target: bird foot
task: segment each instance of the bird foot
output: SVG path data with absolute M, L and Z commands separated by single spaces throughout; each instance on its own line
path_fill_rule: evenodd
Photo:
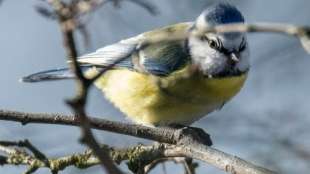
M 192 127 L 180 125 L 169 125 L 173 128 L 175 128 L 177 129 L 175 133 L 175 134 L 178 138 L 177 137 L 178 141 L 177 144 L 190 144 L 194 143 L 203 144 L 209 146 L 213 145 L 210 135 L 200 128 Z

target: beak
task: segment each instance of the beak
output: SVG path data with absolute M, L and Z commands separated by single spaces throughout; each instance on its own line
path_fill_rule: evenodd
M 234 53 L 230 53 L 229 58 L 230 56 L 230 59 L 234 64 L 239 62 L 240 60 L 239 56 L 241 56 L 239 54 L 232 52 Z

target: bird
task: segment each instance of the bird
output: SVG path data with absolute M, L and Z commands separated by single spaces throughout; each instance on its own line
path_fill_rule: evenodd
M 241 12 L 233 5 L 228 3 L 218 3 L 206 8 L 194 21 L 175 24 L 155 29 L 101 48 L 92 53 L 83 55 L 77 59 L 86 77 L 93 77 L 106 67 L 111 67 L 97 79 L 94 83 L 97 88 L 101 90 L 106 98 L 135 123 L 150 126 L 189 125 L 212 112 L 220 109 L 239 92 L 244 85 L 250 68 L 248 43 L 246 33 L 235 32 L 225 33 L 217 33 L 203 32 L 208 27 L 236 23 L 244 23 L 245 19 Z M 67 79 L 76 77 L 66 68 L 43 71 L 23 77 L 22 82 L 34 82 Z M 146 42 L 160 38 L 169 38 L 169 36 L 184 36 L 179 39 L 168 39 L 156 42 Z M 111 68 L 117 59 L 122 59 Z

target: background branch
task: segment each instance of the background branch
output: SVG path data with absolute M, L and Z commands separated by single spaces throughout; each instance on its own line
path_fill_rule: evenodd
M 310 27 L 308 26 L 300 26 L 289 24 L 267 23 L 257 23 L 249 24 L 239 23 L 235 23 L 233 24 L 229 24 L 213 26 L 208 27 L 204 30 L 201 30 L 194 32 L 186 34 L 179 34 L 171 35 L 169 32 L 169 35 L 163 34 L 144 41 L 145 42 L 140 44 L 142 45 L 146 45 L 152 43 L 156 43 L 164 41 L 175 40 L 180 40 L 185 38 L 189 36 L 189 34 L 199 35 L 203 35 L 206 33 L 223 33 L 236 32 L 261 33 L 265 32 L 270 33 L 276 33 L 288 35 L 296 37 L 300 40 L 301 44 L 307 53 L 310 54 Z

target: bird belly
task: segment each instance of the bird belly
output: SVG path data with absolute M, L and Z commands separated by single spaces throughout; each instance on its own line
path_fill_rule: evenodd
M 219 79 L 212 79 L 197 77 L 192 77 L 176 78 L 170 79 L 170 77 L 164 78 L 136 72 L 125 69 L 114 69 L 116 70 L 111 70 L 97 80 L 96 85 L 99 88 L 103 91 L 107 99 L 109 100 L 118 108 L 131 119 L 138 123 L 150 125 L 160 125 L 179 124 L 188 125 L 220 107 L 240 90 L 246 78 L 246 74 L 239 77 L 234 77 Z

